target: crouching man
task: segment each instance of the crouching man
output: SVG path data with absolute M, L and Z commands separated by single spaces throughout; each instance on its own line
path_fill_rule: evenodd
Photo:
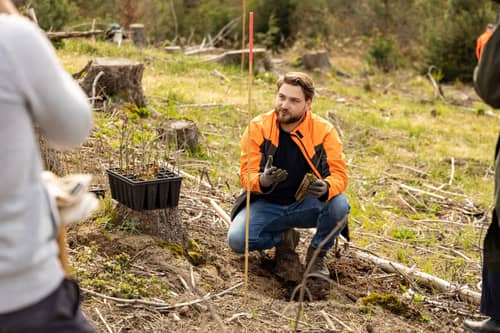
M 347 199 L 343 194 L 347 185 L 347 173 L 340 140 L 337 131 L 329 122 L 312 113 L 311 109 L 315 90 L 312 79 L 307 74 L 291 71 L 277 81 L 277 92 L 274 110 L 260 115 L 253 119 L 243 135 L 241 142 L 242 148 L 240 166 L 240 178 L 243 188 L 251 190 L 251 204 L 249 218 L 249 233 L 248 238 L 250 251 L 276 248 L 276 266 L 280 266 L 280 261 L 286 253 L 294 252 L 299 240 L 299 233 L 293 228 L 317 228 L 307 252 L 306 259 L 307 266 L 316 249 L 334 228 L 338 230 L 321 249 L 312 267 L 312 272 L 328 277 L 330 274 L 325 262 L 325 255 L 332 246 L 335 239 L 342 230 L 346 231 L 348 214 L 350 209 Z M 246 220 L 245 193 L 241 194 L 232 210 L 232 223 L 228 232 L 228 245 L 234 252 L 243 253 L 245 249 L 245 226 Z M 312 180 L 305 186 L 300 187 L 305 177 Z M 250 150 L 247 149 L 250 134 Z M 250 183 L 246 180 L 250 171 Z

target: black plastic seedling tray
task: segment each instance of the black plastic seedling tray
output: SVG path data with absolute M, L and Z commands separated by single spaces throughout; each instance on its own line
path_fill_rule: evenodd
M 177 206 L 179 200 L 182 177 L 170 171 L 162 170 L 157 174 L 155 179 L 149 180 L 138 180 L 132 175 L 123 175 L 119 169 L 106 169 L 108 175 L 111 193 L 111 197 L 128 207 L 134 210 L 150 210 L 168 208 Z

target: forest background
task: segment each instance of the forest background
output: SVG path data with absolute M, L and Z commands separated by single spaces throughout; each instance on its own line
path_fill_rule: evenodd
M 300 42 L 305 49 L 326 49 L 334 56 L 336 48 L 360 48 L 367 54 L 367 60 L 386 71 L 408 66 L 423 72 L 432 64 L 438 69 L 436 79 L 444 81 L 471 81 L 473 69 L 477 62 L 474 56 L 475 40 L 484 31 L 486 24 L 495 21 L 496 7 L 492 1 L 463 0 L 311 0 L 307 1 L 293 0 L 248 0 L 246 9 L 255 13 L 255 43 L 277 53 Z M 89 29 L 92 21 L 96 20 L 97 27 L 106 28 L 112 23 L 117 23 L 126 28 L 133 23 L 141 23 L 145 25 L 148 42 L 154 45 L 181 45 L 201 43 L 204 38 L 215 35 L 231 21 L 241 19 L 242 2 L 231 0 L 146 0 L 140 1 L 122 0 L 18 0 L 16 5 L 35 8 L 42 29 L 52 31 Z M 241 48 L 241 24 L 236 24 L 226 38 L 218 41 L 220 47 Z

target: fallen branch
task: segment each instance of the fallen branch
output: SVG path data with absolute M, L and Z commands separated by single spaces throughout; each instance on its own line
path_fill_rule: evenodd
M 450 178 L 448 184 L 450 187 L 452 184 L 454 179 L 455 167 L 455 162 L 454 157 L 451 157 L 451 163 Z
M 461 197 L 468 198 L 466 195 L 454 192 L 443 190 L 442 188 L 438 187 L 429 184 L 425 184 L 424 182 L 423 186 L 428 188 L 442 193 L 451 195 Z
M 93 60 L 89 60 L 85 66 L 79 71 L 73 74 L 72 73 L 72 77 L 76 80 L 80 79 L 82 75 L 86 73 L 89 70 L 93 63 Z
M 432 75 L 432 70 L 438 69 L 434 66 L 430 66 L 428 69 L 427 74 L 427 76 L 435 90 L 435 97 L 439 97 L 442 101 L 446 102 L 442 88 L 440 84 L 436 82 L 433 76 Z
M 251 319 L 252 317 L 252 315 L 250 313 L 246 312 L 243 312 L 234 314 L 229 318 L 225 319 L 225 322 L 229 323 L 230 322 L 241 317 L 245 317 L 247 319 Z
M 242 282 L 239 283 L 212 296 L 209 292 L 206 295 L 199 299 L 193 300 L 188 302 L 178 303 L 173 305 L 169 305 L 157 308 L 157 310 L 162 311 L 166 311 L 175 308 L 191 305 L 210 300 L 210 299 L 224 295 L 239 287 L 244 283 Z
M 323 317 L 327 323 L 329 329 L 334 330 L 335 330 L 335 326 L 325 311 L 321 310 L 320 313 Z
M 473 291 L 466 286 L 460 287 L 442 279 L 426 273 L 411 269 L 401 264 L 393 262 L 359 250 L 353 250 L 352 253 L 356 257 L 377 265 L 387 272 L 394 273 L 403 272 L 420 284 L 426 287 L 433 288 L 443 292 L 447 292 L 456 293 L 461 299 L 469 302 L 475 305 L 479 305 L 481 296 L 480 293 Z
M 445 311 L 448 312 L 455 313 L 461 315 L 465 317 L 480 319 L 484 318 L 483 316 L 477 313 L 474 313 L 470 311 L 462 309 L 457 309 L 455 308 L 450 304 L 445 303 L 434 300 L 429 299 L 428 297 L 424 297 L 424 302 L 427 304 L 432 305 L 433 308 L 440 308 Z
M 204 104 L 181 104 L 177 106 L 180 108 L 206 108 L 223 107 L 227 107 L 234 106 L 234 104 L 216 103 L 208 103 Z
M 109 325 L 105 320 L 104 318 L 97 307 L 96 306 L 95 310 L 98 315 L 100 319 L 104 324 L 106 328 L 109 333 L 113 333 L 113 331 Z
M 441 223 L 458 226 L 463 227 L 465 227 L 472 226 L 473 228 L 480 229 L 483 227 L 473 224 L 471 224 L 456 222 L 440 219 L 423 219 L 415 220 L 411 219 L 413 220 L 408 220 L 409 222 L 424 223 L 426 224 L 431 223 Z
M 412 206 L 405 200 L 404 199 L 401 195 L 398 195 L 399 198 L 403 203 L 404 204 L 408 207 L 416 214 L 418 214 L 417 210 Z
M 92 99 L 91 103 L 93 109 L 94 108 L 96 96 L 96 89 L 97 83 L 100 78 L 100 77 L 104 75 L 104 71 L 100 71 L 96 76 L 94 79 L 92 86 L 92 94 L 91 99 Z
M 292 321 L 293 319 L 276 311 L 272 310 L 270 310 L 270 312 L 289 321 Z M 301 321 L 299 320 L 298 323 L 300 323 L 304 325 L 309 327 L 313 328 L 316 327 L 311 324 L 303 321 Z
M 370 238 L 374 238 L 382 240 L 388 242 L 388 243 L 397 244 L 401 246 L 410 246 L 414 248 L 416 250 L 428 253 L 435 255 L 439 255 L 436 252 L 410 243 L 406 243 L 398 241 L 381 236 L 371 233 L 367 233 L 358 231 L 359 234 L 362 235 L 366 236 Z M 455 260 L 456 258 L 457 257 L 447 255 L 445 254 L 439 254 L 444 257 L 451 260 Z M 446 250 L 452 250 L 447 248 L 446 248 L 442 247 Z
M 339 121 L 337 116 L 335 112 L 333 111 L 328 111 L 327 114 L 329 118 L 331 118 L 333 124 L 338 133 L 339 137 L 341 138 L 343 137 L 343 133 L 339 125 Z
M 187 178 L 196 182 L 199 180 L 194 176 L 184 171 L 177 168 L 179 174 Z M 209 189 L 212 189 L 212 187 L 209 183 L 205 181 L 201 181 L 200 184 L 201 185 Z M 167 163 L 166 166 L 171 169 L 174 170 L 175 167 L 172 165 Z
M 216 76 L 222 79 L 227 82 L 230 82 L 230 80 L 223 74 L 219 71 L 217 70 L 213 70 L 212 73 Z
M 241 282 L 233 286 L 216 294 L 212 295 L 208 293 L 204 296 L 198 299 L 193 300 L 185 302 L 174 304 L 170 304 L 163 302 L 158 302 L 148 301 L 140 299 L 126 299 L 109 296 L 104 294 L 93 291 L 85 288 L 81 288 L 81 290 L 88 294 L 92 296 L 98 297 L 109 300 L 129 306 L 134 305 L 141 305 L 154 307 L 157 311 L 167 311 L 176 308 L 197 304 L 211 299 L 217 297 L 224 295 L 241 286 L 244 282 Z
M 214 199 L 210 198 L 201 198 L 200 201 L 207 203 L 208 203 L 213 207 L 216 212 L 222 219 L 226 227 L 230 227 L 229 226 L 231 223 L 231 219 L 229 215 L 216 203 Z
M 400 168 L 409 170 L 419 174 L 427 176 L 429 175 L 428 173 L 412 167 L 404 165 L 398 164 L 394 164 L 394 166 Z
M 446 200 L 449 199 L 445 197 L 431 192 L 426 191 L 416 188 L 400 183 L 399 186 L 403 189 L 422 195 L 426 195 L 442 200 Z
M 27 14 L 32 21 L 37 25 L 38 25 L 38 21 L 35 10 L 34 8 L 30 8 L 28 9 L 27 10 Z
M 327 313 L 325 313 L 327 316 L 334 320 L 338 323 L 345 329 L 349 332 L 352 332 L 355 331 L 346 324 L 336 317 L 331 314 Z M 325 311 L 320 311 L 323 312 Z

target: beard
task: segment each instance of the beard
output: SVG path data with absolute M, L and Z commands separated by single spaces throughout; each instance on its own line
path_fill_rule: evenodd
M 286 109 L 281 108 L 277 106 L 274 111 L 279 122 L 283 124 L 291 124 L 297 122 L 301 120 L 304 114 L 298 115 L 294 115 L 290 114 L 288 110 Z

